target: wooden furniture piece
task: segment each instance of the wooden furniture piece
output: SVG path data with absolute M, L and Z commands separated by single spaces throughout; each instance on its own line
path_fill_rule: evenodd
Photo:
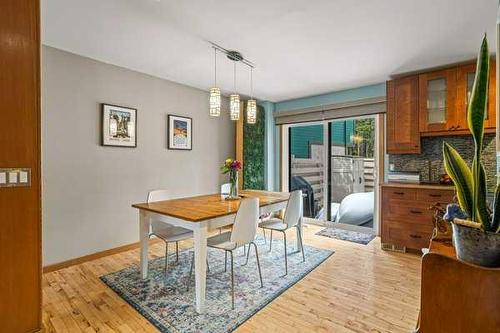
M 381 228 L 382 248 L 387 249 L 415 250 L 418 251 L 428 246 L 434 228 L 432 219 L 434 212 L 429 209 L 433 204 L 440 203 L 444 205 L 452 202 L 454 194 L 454 186 L 427 185 L 394 183 L 386 183 L 382 185 L 382 215 Z
M 196 311 L 200 313 L 204 312 L 205 304 L 206 272 L 207 239 L 208 231 L 233 224 L 235 215 L 239 209 L 240 200 L 232 201 L 225 200 L 220 194 L 213 194 L 200 196 L 149 203 L 134 204 L 132 207 L 139 209 L 141 252 L 140 258 L 142 279 L 146 279 L 148 275 L 148 242 L 151 219 L 160 220 L 166 223 L 192 230 L 194 234 L 196 304 Z M 288 193 L 248 190 L 241 192 L 241 196 L 259 198 L 260 215 L 273 212 L 279 211 L 285 208 L 289 197 Z M 301 250 L 301 242 L 297 239 L 297 246 Z
M 412 76 L 390 81 L 387 82 L 387 152 L 393 154 L 421 153 L 420 136 L 418 126 L 414 126 L 418 123 L 418 76 Z
M 38 0 L 0 0 L 0 59 L 1 69 L 0 92 L 1 107 L 0 136 L 0 168 L 26 168 L 31 169 L 30 183 L 23 186 L 0 186 L 0 265 L 1 269 L 0 296 L 0 332 L 33 332 L 41 329 L 41 236 L 40 137 L 40 26 L 39 9 L 40 5 Z
M 474 79 L 476 65 L 475 60 L 463 63 L 444 66 L 438 69 L 428 70 L 399 75 L 387 82 L 387 152 L 391 154 L 415 154 L 420 153 L 420 137 L 432 136 L 470 135 L 467 123 L 467 107 Z M 490 63 L 489 97 L 488 112 L 486 118 L 485 133 L 495 133 L 496 125 L 496 68 L 495 59 L 491 58 Z
M 456 68 L 452 68 L 443 70 L 420 74 L 419 77 L 419 128 L 421 133 L 432 132 L 450 131 L 456 122 Z
M 476 63 L 465 65 L 458 67 L 457 74 L 457 94 L 456 103 L 458 118 L 457 116 L 458 121 L 456 125 L 457 129 L 468 129 L 467 118 L 467 109 L 471 95 L 476 69 Z M 488 102 L 488 108 L 485 125 L 485 129 L 496 129 L 496 63 L 493 57 L 490 61 L 490 66 Z
M 500 269 L 485 268 L 465 263 L 457 259 L 453 246 L 449 243 L 431 241 L 430 252 L 424 255 L 422 261 L 421 286 L 421 306 L 419 322 L 417 332 L 422 333 L 431 333 L 435 332 L 446 333 L 494 332 L 500 332 L 500 317 L 497 312 L 500 307 Z

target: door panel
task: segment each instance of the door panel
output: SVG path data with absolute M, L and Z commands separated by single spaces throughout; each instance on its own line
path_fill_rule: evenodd
M 0 0 L 0 12 L 2 16 L 0 23 L 0 63 L 2 70 L 0 85 L 0 98 L 2 105 L 0 128 L 0 168 L 31 168 L 31 186 L 19 187 L 0 187 L 0 266 L 2 270 L 0 286 L 0 332 L 27 332 L 39 330 L 41 326 L 41 224 L 40 157 L 40 77 L 39 0 Z
M 418 128 L 418 76 L 413 76 L 405 78 L 393 80 L 387 82 L 387 148 L 388 153 L 397 154 L 416 153 L 420 153 L 421 149 L 420 144 L 420 136 Z

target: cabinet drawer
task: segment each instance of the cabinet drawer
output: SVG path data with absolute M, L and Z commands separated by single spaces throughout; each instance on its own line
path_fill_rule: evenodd
M 402 246 L 413 249 L 420 249 L 428 246 L 432 235 L 433 228 L 432 226 L 404 223 L 400 223 L 396 221 L 386 220 L 384 223 L 382 238 L 382 242 Z
M 451 203 L 453 199 L 454 195 L 454 191 L 448 190 L 440 190 L 426 189 L 422 189 L 417 191 L 417 200 L 427 202 L 431 204 L 440 203 L 445 203 L 443 204 Z
M 428 223 L 432 224 L 432 219 L 434 212 L 431 210 L 429 210 L 430 204 L 428 203 L 415 201 L 411 202 L 396 200 L 391 200 L 388 205 L 386 205 L 387 210 L 383 211 L 383 216 L 387 218 L 393 218 L 397 217 L 398 220 L 407 220 L 413 222 L 422 223 L 427 224 Z
M 383 200 L 388 201 L 393 200 L 391 199 L 404 200 L 415 200 L 416 198 L 416 192 L 418 192 L 414 189 L 403 188 L 391 187 L 387 187 L 383 188 Z

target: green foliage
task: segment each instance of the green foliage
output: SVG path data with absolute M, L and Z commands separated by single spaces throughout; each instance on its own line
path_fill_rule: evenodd
M 244 165 L 243 170 L 243 189 L 265 189 L 265 155 L 264 151 L 265 147 L 265 117 L 264 110 L 261 106 L 257 106 L 257 119 L 256 124 L 248 124 L 246 120 L 246 114 L 243 130 L 243 161 Z
M 446 143 L 443 145 L 443 153 L 445 169 L 455 183 L 460 207 L 475 222 L 481 223 L 483 230 L 498 232 L 498 228 L 493 228 L 499 224 L 500 213 L 493 214 L 493 219 L 491 219 L 489 210 L 486 203 L 486 179 L 484 167 L 481 161 L 484 131 L 484 121 L 487 110 L 490 62 L 487 38 L 486 35 L 483 39 L 477 62 L 476 73 L 471 97 L 468 109 L 468 124 L 472 134 L 475 144 L 475 151 L 471 169 L 467 165 L 459 153 Z M 500 204 L 496 199 L 495 206 Z M 495 207 L 495 213 L 500 208 Z

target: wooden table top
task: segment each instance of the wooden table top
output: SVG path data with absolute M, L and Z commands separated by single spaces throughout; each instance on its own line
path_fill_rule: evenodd
M 234 214 L 237 212 L 241 200 L 226 200 L 219 194 L 212 194 L 199 196 L 174 199 L 165 201 L 161 201 L 149 203 L 143 203 L 133 204 L 132 207 L 164 215 L 170 216 L 189 221 L 198 222 L 218 217 Z M 287 201 L 290 193 L 253 190 L 245 190 L 240 192 L 241 197 L 255 197 L 259 198 L 259 206 L 264 206 Z

